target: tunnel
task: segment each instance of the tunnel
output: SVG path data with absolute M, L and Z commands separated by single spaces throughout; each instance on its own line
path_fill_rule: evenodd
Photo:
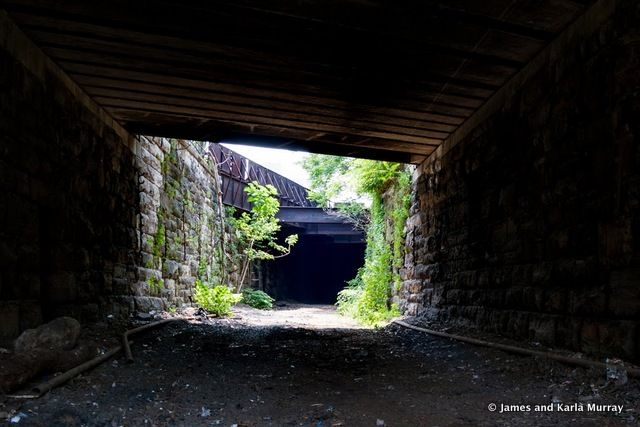
M 322 234 L 308 233 L 308 228 L 288 226 L 283 227 L 282 235 L 298 234 L 300 238 L 295 250 L 288 256 L 279 259 L 271 263 L 267 262 L 259 265 L 255 280 L 260 288 L 267 290 L 269 294 L 283 301 L 292 301 L 310 304 L 336 304 L 338 292 L 345 288 L 347 282 L 356 277 L 358 269 L 363 265 L 365 248 L 364 236 L 362 232 L 354 232 L 348 225 L 344 228 L 350 234 Z M 337 233 L 333 230 L 325 233 Z
M 224 188 L 227 163 L 218 159 L 211 147 L 223 141 L 399 163 L 411 167 L 409 215 L 402 229 L 401 262 L 392 269 L 398 280 L 384 284 L 391 305 L 417 325 L 493 339 L 544 352 L 551 348 L 586 359 L 626 366 L 629 378 L 612 369 L 596 378 L 569 379 L 572 373 L 492 352 L 482 353 L 429 337 L 386 329 L 369 336 L 354 324 L 319 330 L 260 329 L 260 317 L 249 334 L 237 334 L 233 317 L 217 321 L 229 329 L 212 339 L 204 330 L 213 321 L 202 315 L 197 326 L 172 327 L 144 342 L 146 351 L 160 341 L 191 348 L 189 369 L 198 369 L 199 358 L 234 356 L 225 367 L 263 385 L 218 405 L 240 418 L 252 407 L 253 425 L 283 425 L 300 421 L 257 411 L 267 373 L 241 369 L 268 361 L 277 363 L 283 405 L 304 407 L 310 424 L 333 417 L 344 425 L 430 425 L 484 425 L 499 423 L 484 396 L 492 390 L 516 390 L 523 406 L 528 393 L 556 405 L 563 388 L 585 383 L 627 388 L 624 396 L 637 396 L 632 364 L 640 362 L 640 61 L 638 2 L 633 0 L 345 1 L 92 1 L 0 0 L 0 349 L 3 364 L 23 333 L 61 318 L 114 331 L 192 307 L 200 278 L 222 282 L 243 276 L 234 258 L 234 232 L 225 222 L 225 205 L 248 209 L 242 187 Z M 249 283 L 284 301 L 330 306 L 356 270 L 367 246 L 362 234 L 304 201 L 304 190 L 282 182 L 282 232 L 300 234 L 299 249 L 269 265 L 255 265 Z M 437 395 L 424 384 L 442 384 L 451 377 L 474 408 L 473 416 L 458 417 L 441 409 L 450 404 L 464 412 L 456 393 Z M 190 417 L 167 416 L 166 426 L 223 420 L 201 400 L 198 406 L 183 410 Z M 353 396 L 374 393 L 375 405 L 348 412 L 333 386 L 348 383 Z M 311 390 L 297 396 L 288 375 L 323 385 L 323 401 L 315 401 Z M 407 383 L 391 384 L 366 366 L 391 366 Z M 587 405 L 598 396 L 587 387 L 563 398 Z M 563 424 L 550 413 L 531 411 L 533 423 Z M 130 393 L 153 405 L 154 397 L 130 383 Z M 619 418 L 637 420 L 637 410 L 627 403 Z M 163 377 L 148 370 L 155 362 L 145 358 L 144 378 Z M 426 395 L 443 405 L 437 411 L 420 399 Z M 222 381 L 231 378 L 226 372 L 204 370 Z M 530 389 L 515 380 L 525 371 Z M 544 392 L 535 375 L 553 385 Z M 8 419 L 25 416 L 0 408 Z M 480 358 L 496 366 L 494 372 L 477 362 Z M 352 376 L 331 381 L 330 372 Z M 394 195 L 387 191 L 381 201 L 383 207 Z M 411 354 L 411 364 L 400 363 L 404 353 Z M 356 337 L 352 352 L 346 335 Z M 296 216 L 308 209 L 311 220 Z M 255 364 L 237 365 L 244 357 Z M 170 350 L 162 360 L 178 357 Z M 403 400 L 410 409 L 393 406 Z

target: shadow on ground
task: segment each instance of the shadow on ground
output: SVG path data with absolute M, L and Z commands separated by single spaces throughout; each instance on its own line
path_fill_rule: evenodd
M 636 425 L 640 395 L 638 382 L 630 382 L 618 388 L 606 383 L 604 373 L 586 371 L 530 358 L 514 356 L 490 349 L 482 349 L 392 326 L 382 330 L 293 326 L 300 323 L 299 311 L 288 309 L 274 315 L 286 320 L 286 311 L 297 317 L 289 322 L 277 321 L 265 326 L 255 324 L 264 312 L 252 317 L 251 310 L 245 308 L 237 318 L 177 322 L 138 338 L 133 347 L 135 362 L 128 365 L 119 357 L 34 401 L 19 402 L 4 400 L 4 406 L 27 415 L 16 425 L 33 426 L 308 426 L 524 426 L 559 425 L 602 426 Z M 619 414 L 604 412 L 542 412 L 528 411 L 505 413 L 489 412 L 488 404 L 547 404 L 553 402 L 576 403 L 623 404 L 625 409 Z

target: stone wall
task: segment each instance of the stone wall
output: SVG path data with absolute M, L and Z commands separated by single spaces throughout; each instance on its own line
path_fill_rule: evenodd
M 620 355 L 638 362 L 640 358 L 640 49 L 639 7 L 636 2 L 623 1 L 613 17 L 578 45 L 569 45 L 558 59 L 543 66 L 490 117 L 444 155 L 424 162 L 414 176 L 415 198 L 408 224 L 407 249 L 402 289 L 402 308 L 408 313 L 435 317 L 519 338 L 600 355 Z
M 140 137 L 138 161 L 140 192 L 139 236 L 141 255 L 141 262 L 137 270 L 139 279 L 131 286 L 136 309 L 144 311 L 182 305 L 191 301 L 196 278 L 213 283 L 222 283 L 223 275 L 236 275 L 238 268 L 234 264 L 234 259 L 226 254 L 232 250 L 231 236 L 224 220 L 224 208 L 218 203 L 219 181 L 214 164 L 195 150 L 196 143 L 162 138 Z
M 0 196 L 0 338 L 16 336 L 23 329 L 37 325 L 44 319 L 64 313 L 86 319 L 97 319 L 100 313 L 99 304 L 106 307 L 117 283 L 132 281 L 135 277 L 137 234 L 138 193 L 136 180 L 135 141 L 82 100 L 64 80 L 34 51 L 19 43 L 11 45 L 3 38 L 0 50 Z
M 11 339 L 24 329 L 38 325 L 44 320 L 64 314 L 86 321 L 102 320 L 107 316 L 124 317 L 134 310 L 145 310 L 190 302 L 194 279 L 199 276 L 214 280 L 221 259 L 219 234 L 220 220 L 215 182 L 211 167 L 183 142 L 131 136 L 120 127 L 14 27 L 3 18 L 0 36 L 0 239 L 0 341 Z

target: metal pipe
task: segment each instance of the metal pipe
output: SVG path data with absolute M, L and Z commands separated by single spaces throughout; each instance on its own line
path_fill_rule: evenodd
M 452 339 L 463 342 L 480 346 L 498 349 L 506 352 L 550 359 L 567 364 L 580 366 L 586 368 L 597 368 L 606 369 L 609 365 L 601 362 L 565 356 L 555 353 L 532 350 L 525 348 L 496 343 L 458 335 L 441 332 L 412 325 L 400 320 L 393 320 L 392 323 L 414 330 L 430 334 L 435 336 Z M 628 367 L 623 367 L 629 377 L 640 378 L 640 369 Z
M 122 347 L 124 350 L 125 356 L 128 362 L 133 362 L 133 357 L 131 351 L 129 342 L 128 337 L 134 334 L 150 329 L 160 326 L 173 321 L 180 320 L 192 320 L 189 318 L 170 318 L 151 323 L 132 329 L 125 331 L 122 336 Z
M 39 397 L 41 396 L 50 390 L 66 382 L 80 374 L 94 367 L 99 365 L 112 357 L 121 351 L 123 347 L 119 346 L 111 349 L 103 354 L 92 359 L 67 371 L 62 374 L 57 376 L 46 382 L 40 384 L 33 388 L 33 392 Z
M 127 331 L 123 334 L 122 345 L 113 348 L 104 353 L 65 372 L 49 380 L 34 387 L 29 394 L 24 394 L 8 395 L 8 397 L 27 399 L 32 399 L 39 398 L 47 392 L 56 387 L 65 383 L 80 374 L 103 363 L 124 349 L 127 356 L 127 360 L 133 361 L 128 336 L 176 320 L 192 320 L 193 316 L 189 318 L 176 318 L 166 319 L 138 327 Z

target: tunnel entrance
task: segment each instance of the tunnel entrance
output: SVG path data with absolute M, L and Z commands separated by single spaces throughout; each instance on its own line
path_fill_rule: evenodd
M 284 208 L 279 215 L 283 222 L 282 235 L 297 233 L 300 239 L 294 251 L 288 256 L 271 261 L 261 263 L 256 266 L 254 278 L 256 287 L 262 288 L 278 300 L 287 300 L 309 304 L 334 304 L 339 291 L 345 287 L 347 281 L 355 277 L 359 267 L 363 265 L 365 249 L 364 235 L 340 218 L 316 208 L 312 209 Z
M 289 150 L 262 149 L 258 147 L 233 145 L 234 151 L 225 144 L 210 143 L 208 147 L 209 153 L 215 160 L 221 179 L 222 203 L 233 208 L 238 212 L 249 212 L 252 206 L 244 190 L 250 182 L 274 186 L 280 206 L 277 217 L 281 225 L 278 241 L 283 242 L 288 235 L 297 234 L 300 239 L 288 256 L 265 261 L 254 261 L 251 286 L 264 291 L 276 299 L 308 304 L 334 304 L 339 291 L 345 287 L 347 281 L 355 278 L 359 268 L 364 264 L 365 244 L 364 232 L 355 228 L 344 216 L 338 215 L 336 210 L 319 208 L 316 203 L 308 198 L 308 191 L 304 186 L 281 174 L 275 170 L 301 178 L 292 165 L 296 161 Z M 257 159 L 265 164 L 257 163 Z

